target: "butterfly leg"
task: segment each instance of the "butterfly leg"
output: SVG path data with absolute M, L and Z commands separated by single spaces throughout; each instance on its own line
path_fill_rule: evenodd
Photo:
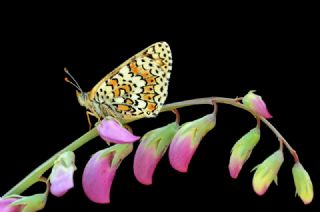
M 90 116 L 94 116 L 95 117 L 100 121 L 100 119 L 98 115 L 90 111 L 86 111 L 86 114 L 89 126 L 89 131 L 92 127 L 92 122 L 91 124 Z
M 132 133 L 133 132 L 132 128 L 128 125 L 124 125 L 125 128 Z

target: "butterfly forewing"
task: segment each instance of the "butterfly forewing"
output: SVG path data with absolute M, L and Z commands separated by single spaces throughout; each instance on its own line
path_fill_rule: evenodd
M 142 117 L 155 117 L 159 112 L 166 99 L 168 91 L 168 85 L 172 68 L 172 57 L 169 45 L 165 42 L 158 42 L 143 50 L 125 62 L 116 69 L 110 73 L 95 86 L 90 93 L 90 99 L 94 105 L 98 105 L 100 110 L 96 111 L 100 116 L 104 117 L 108 115 L 112 115 L 125 120 L 136 119 Z

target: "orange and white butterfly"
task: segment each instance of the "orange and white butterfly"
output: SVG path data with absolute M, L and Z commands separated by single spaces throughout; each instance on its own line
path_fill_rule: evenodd
M 169 45 L 165 42 L 157 42 L 138 53 L 123 63 L 118 67 L 108 74 L 93 87 L 91 91 L 84 93 L 78 84 L 65 68 L 66 73 L 72 78 L 75 83 L 65 80 L 74 85 L 78 89 L 77 96 L 79 103 L 87 109 L 87 114 L 90 126 L 89 114 L 99 119 L 109 116 L 113 116 L 119 120 L 135 120 L 144 117 L 155 117 L 160 111 L 162 106 L 167 98 L 169 81 L 172 68 L 172 55 Z

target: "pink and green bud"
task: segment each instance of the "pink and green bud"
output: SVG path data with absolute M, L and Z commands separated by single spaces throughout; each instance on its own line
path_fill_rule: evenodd
M 263 101 L 261 96 L 255 94 L 254 91 L 249 91 L 248 94 L 245 95 L 242 100 L 243 104 L 253 111 L 255 113 L 258 115 L 268 119 L 268 118 L 272 118 L 272 116 L 269 112 L 264 101 Z
M 118 144 L 110 147 L 106 149 L 99 151 L 92 156 L 86 165 L 84 171 L 82 178 L 82 183 L 84 191 L 87 197 L 92 201 L 98 203 L 105 203 L 105 204 L 110 202 L 110 191 L 115 174 L 123 159 L 131 153 L 133 149 L 133 144 Z
M 70 151 L 62 153 L 55 162 L 51 173 L 49 177 L 50 183 L 50 192 L 55 196 L 60 197 L 64 195 L 68 190 L 74 187 L 73 176 L 75 169 L 76 171 L 75 160 L 75 154 Z
M 183 172 L 187 172 L 190 161 L 202 139 L 209 131 L 213 129 L 216 123 L 216 118 L 215 113 L 204 116 L 194 121 L 183 124 L 174 137 L 170 145 L 169 150 L 169 160 L 172 167 L 178 171 Z
M 260 164 L 256 166 L 253 170 L 257 169 L 256 170 L 253 179 L 253 188 L 255 192 L 259 195 L 263 195 L 265 193 L 272 182 L 273 180 L 277 185 L 277 175 L 280 168 L 284 160 L 284 158 L 282 150 L 278 150 L 271 155 L 267 158 Z
M 292 169 L 293 176 L 296 189 L 296 194 L 298 194 L 301 199 L 304 203 L 304 204 L 308 204 L 311 203 L 312 200 L 314 195 L 313 191 L 313 187 L 312 182 L 308 173 L 304 168 L 300 162 L 296 162 Z
M 109 142 L 119 144 L 132 143 L 140 139 L 140 137 L 134 135 L 120 124 L 116 120 L 110 119 L 109 120 L 103 119 L 99 125 L 98 124 L 97 129 L 101 138 L 107 142 Z
M 13 206 L 23 205 L 24 206 L 21 212 L 32 212 L 42 210 L 45 206 L 47 198 L 47 195 L 45 194 L 35 194 L 35 195 L 23 197 L 20 199 L 12 203 Z
M 35 212 L 43 209 L 45 206 L 47 198 L 47 192 L 42 194 L 37 194 L 30 196 L 26 196 L 12 195 L 6 198 L 0 198 L 0 211 L 3 212 Z
M 231 177 L 235 179 L 237 178 L 244 164 L 248 159 L 250 156 L 253 149 L 256 145 L 258 142 L 260 138 L 260 129 L 257 127 L 251 130 L 238 140 L 232 148 L 231 153 L 231 155 L 229 163 L 229 172 Z
M 17 199 L 18 201 L 18 198 L 14 198 L 10 197 L 12 198 L 0 198 L 0 211 L 3 212 L 21 212 L 24 206 L 25 205 L 12 205 L 12 203 L 14 203 Z
M 172 140 L 173 137 L 176 133 L 179 127 L 176 123 L 171 123 L 166 126 L 150 131 L 143 136 L 135 154 L 134 161 L 134 174 L 137 180 L 141 183 L 147 185 L 152 185 L 152 179 L 154 171 L 160 160 L 163 156 Z

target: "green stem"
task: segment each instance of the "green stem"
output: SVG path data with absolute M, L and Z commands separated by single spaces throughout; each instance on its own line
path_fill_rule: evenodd
M 33 171 L 22 180 L 5 194 L 4 197 L 14 194 L 19 195 L 35 183 L 38 182 L 42 175 L 53 166 L 54 162 L 58 157 L 61 153 L 68 151 L 74 151 L 82 146 L 94 138 L 98 136 L 97 128 L 94 128 L 88 132 L 57 153 Z M 200 105 L 207 104 L 214 105 L 218 103 L 231 105 L 250 112 L 253 116 L 257 116 L 252 111 L 245 106 L 239 102 L 240 98 L 233 99 L 229 98 L 215 97 L 210 97 L 206 98 L 201 98 L 190 100 L 183 101 L 175 103 L 167 104 L 162 107 L 161 112 L 165 112 L 184 107 L 196 105 Z M 281 142 L 288 148 L 290 152 L 293 156 L 296 162 L 299 161 L 298 156 L 296 152 L 289 144 L 275 127 L 268 121 L 262 117 L 259 117 L 270 129 L 278 138 L 280 142 Z M 126 124 L 133 121 L 127 121 L 122 124 Z
M 289 151 L 293 157 L 295 162 L 299 162 L 299 158 L 297 153 L 296 152 L 292 147 L 280 133 L 269 121 L 263 118 L 261 119 L 270 129 L 270 130 L 274 132 L 274 133 L 277 137 L 279 139 L 280 143 L 284 144 Z
M 74 151 L 83 145 L 97 136 L 98 136 L 98 131 L 94 128 L 86 133 L 82 136 L 73 142 L 57 153 L 50 158 L 34 170 L 16 185 L 5 194 L 4 193 L 4 197 L 14 194 L 17 195 L 21 194 L 23 192 L 31 186 L 40 180 L 42 175 L 53 166 L 54 162 L 59 156 L 61 154 L 67 151 Z
M 190 100 L 174 103 L 168 104 L 163 107 L 161 111 L 163 112 L 187 106 L 196 105 L 208 104 L 212 104 L 212 102 L 226 104 L 234 106 L 247 111 L 251 113 L 252 115 L 256 117 L 256 114 L 244 105 L 238 102 L 242 99 L 240 98 L 233 99 L 220 97 L 219 97 L 210 97 L 206 98 L 202 98 Z M 289 151 L 293 157 L 295 162 L 299 162 L 299 158 L 297 153 L 281 134 L 269 121 L 262 117 L 259 117 L 260 120 L 265 123 L 265 124 L 275 135 L 279 140 L 280 143 L 286 146 L 286 147 Z

